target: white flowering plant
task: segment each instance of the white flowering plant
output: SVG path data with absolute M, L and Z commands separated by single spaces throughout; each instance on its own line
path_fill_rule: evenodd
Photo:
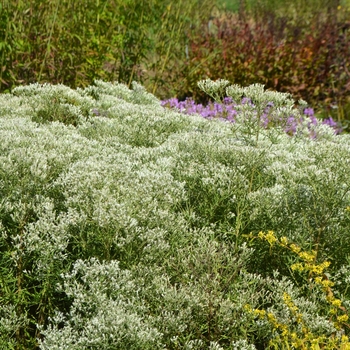
M 1 270 L 0 315 L 0 349 L 231 349 L 349 349 L 347 316 L 350 305 L 349 277 L 350 273 L 350 135 L 338 135 L 327 125 L 311 124 L 306 116 L 295 134 L 287 134 L 282 126 L 290 112 L 300 113 L 290 95 L 265 91 L 260 85 L 242 88 L 225 81 L 201 83 L 211 96 L 222 98 L 225 93 L 233 98 L 251 98 L 250 102 L 239 108 L 235 123 L 218 120 L 208 120 L 197 114 L 189 115 L 162 107 L 160 101 L 135 82 L 131 90 L 122 84 L 97 81 L 87 88 L 73 90 L 62 85 L 36 84 L 16 88 L 12 93 L 0 95 L 0 263 Z M 268 128 L 263 127 L 257 113 L 261 113 L 270 101 L 269 114 L 274 120 Z

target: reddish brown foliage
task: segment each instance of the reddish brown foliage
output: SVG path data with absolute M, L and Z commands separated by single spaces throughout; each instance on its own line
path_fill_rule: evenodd
M 206 22 L 197 34 L 192 34 L 190 38 L 190 59 L 187 63 L 186 76 L 181 90 L 186 94 L 191 95 L 198 99 L 204 99 L 194 84 L 200 79 L 205 78 L 217 79 L 223 78 L 244 86 L 254 83 L 263 83 L 268 88 L 280 91 L 292 93 L 296 99 L 301 98 L 313 104 L 344 103 L 349 96 L 350 88 L 349 59 L 350 55 L 350 23 L 339 22 L 334 15 L 316 16 L 311 23 L 300 22 L 292 23 L 286 18 L 276 18 L 271 14 L 259 19 L 242 15 L 230 14 L 214 19 L 210 27 Z

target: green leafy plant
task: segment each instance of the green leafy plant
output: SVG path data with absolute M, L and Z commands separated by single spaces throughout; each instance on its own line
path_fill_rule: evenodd
M 185 57 L 186 34 L 190 28 L 209 16 L 215 4 L 212 0 L 201 1 L 197 0 L 174 2 L 166 0 L 138 1 L 132 0 L 124 1 L 88 0 L 78 3 L 70 0 L 46 2 L 17 0 L 15 1 L 3 1 L 1 5 L 0 46 L 0 91 L 9 91 L 19 84 L 42 83 L 64 84 L 74 88 L 87 86 L 97 79 L 124 82 L 129 88 L 134 80 L 144 82 L 149 91 L 161 94 L 160 89 L 164 89 L 163 95 L 170 94 L 168 71 L 179 65 L 178 61 Z
M 291 340 L 293 332 L 324 344 L 324 336 L 343 344 L 350 333 L 344 316 L 350 307 L 349 280 L 350 170 L 346 160 L 350 157 L 349 135 L 336 135 L 328 125 L 312 125 L 317 137 L 311 137 L 307 116 L 295 136 L 288 135 L 278 124 L 260 128 L 258 138 L 248 127 L 254 115 L 252 110 L 243 110 L 235 125 L 219 119 L 206 120 L 199 115 L 188 115 L 162 107 L 160 101 L 137 83 L 128 85 L 97 80 L 93 85 L 73 90 L 63 85 L 33 84 L 17 88 L 11 93 L 0 95 L 0 284 L 0 346 L 11 349 L 141 349 L 260 349 Z M 234 97 L 239 92 L 253 99 L 259 112 L 269 98 L 274 98 L 276 105 L 274 112 L 283 121 L 287 116 L 282 109 L 293 104 L 289 96 L 264 90 L 260 85 L 244 88 L 225 84 L 224 89 Z M 213 95 L 224 86 L 207 81 L 201 85 Z M 276 318 L 258 317 L 263 310 Z M 75 113 L 68 119 L 62 106 Z M 335 298 L 326 300 L 329 287 Z M 309 330 L 305 333 L 299 328 L 305 324 Z M 303 315 L 299 324 L 297 312 Z M 289 327 L 284 338 L 284 326 Z
M 243 7 L 239 13 L 225 13 L 217 16 L 209 24 L 206 20 L 197 32 L 193 32 L 189 37 L 189 57 L 179 79 L 179 96 L 186 95 L 205 102 L 208 97 L 195 88 L 198 80 L 208 78 L 215 80 L 222 77 L 243 86 L 258 83 L 263 84 L 269 89 L 291 93 L 295 99 L 303 99 L 307 101 L 326 116 L 331 115 L 335 120 L 342 121 L 348 119 L 348 106 L 349 78 L 347 61 L 349 46 L 349 27 L 343 9 L 334 3 L 328 4 L 332 8 L 326 13 L 323 6 L 319 4 L 317 11 L 311 12 L 312 7 L 304 11 L 302 7 L 296 7 L 294 12 L 285 8 L 283 4 L 274 6 L 274 2 L 260 2 L 268 4 L 275 10 L 269 11 L 267 5 L 259 10 L 258 4 L 252 9 Z
M 277 245 L 294 253 L 298 257 L 301 262 L 293 263 L 290 267 L 292 271 L 296 271 L 305 275 L 305 284 L 308 284 L 308 293 L 317 293 L 315 289 L 321 289 L 321 300 L 327 304 L 322 310 L 322 315 L 331 323 L 333 330 L 332 334 L 328 337 L 324 334 L 319 334 L 311 329 L 309 315 L 305 315 L 297 305 L 300 301 L 296 300 L 287 292 L 283 292 L 283 302 L 287 309 L 289 314 L 288 322 L 278 320 L 280 318 L 276 312 L 257 309 L 252 310 L 248 304 L 246 308 L 247 311 L 254 314 L 259 318 L 267 321 L 273 329 L 273 337 L 269 342 L 268 349 L 288 349 L 292 348 L 299 349 L 346 349 L 350 348 L 349 338 L 345 334 L 345 328 L 349 327 L 347 322 L 349 318 L 348 312 L 344 307 L 341 300 L 335 297 L 332 288 L 335 284 L 327 276 L 326 270 L 330 265 L 330 261 L 317 262 L 317 251 L 304 251 L 297 245 L 291 242 L 285 237 L 277 238 L 272 230 L 267 232 L 259 232 L 258 238 L 268 242 L 271 248 Z

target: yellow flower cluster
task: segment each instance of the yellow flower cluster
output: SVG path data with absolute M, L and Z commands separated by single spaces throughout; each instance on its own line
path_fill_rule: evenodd
M 304 270 L 304 265 L 301 263 L 294 263 L 296 264 L 292 264 L 291 267 L 292 270 L 295 271 L 303 272 Z
M 329 290 L 327 289 L 331 287 L 334 286 L 334 283 L 331 281 L 327 279 L 324 279 L 324 277 L 318 276 L 314 278 L 315 283 L 321 285 L 324 289 L 325 290 Z
M 298 312 L 298 307 L 296 306 L 292 300 L 291 296 L 288 293 L 284 293 L 283 298 L 285 303 L 288 307 L 290 311 L 292 311 L 293 314 L 296 314 L 297 310 Z
M 318 350 L 323 349 L 336 350 L 350 350 L 350 343 L 348 337 L 343 335 L 341 339 L 334 336 L 329 337 L 321 336 L 317 336 L 311 332 L 303 320 L 303 316 L 299 311 L 292 298 L 288 293 L 284 293 L 283 298 L 284 303 L 288 308 L 293 316 L 293 320 L 299 325 L 302 335 L 291 330 L 289 325 L 279 323 L 277 317 L 271 312 L 266 312 L 265 310 L 253 309 L 249 306 L 246 310 L 261 319 L 266 319 L 278 333 L 270 342 L 270 348 L 280 348 L 281 344 L 286 344 L 288 349 L 292 346 L 296 349 L 313 349 Z M 335 327 L 340 330 L 344 327 L 349 317 L 344 311 L 341 300 L 335 298 L 331 288 L 335 284 L 328 279 L 324 272 L 331 265 L 328 260 L 316 265 L 317 251 L 303 251 L 298 245 L 289 242 L 286 237 L 277 238 L 272 230 L 266 233 L 259 231 L 258 238 L 265 240 L 272 246 L 276 244 L 293 252 L 299 257 L 301 261 L 291 265 L 292 271 L 307 272 L 309 277 L 309 281 L 314 281 L 317 285 L 321 286 L 323 291 L 330 306 L 329 313 L 334 322 Z M 350 211 L 350 206 L 345 209 Z
M 291 329 L 290 325 L 279 322 L 275 314 L 273 313 L 258 309 L 252 309 L 250 305 L 246 305 L 245 309 L 247 312 L 252 314 L 260 319 L 266 319 L 277 333 L 274 338 L 270 340 L 269 345 L 270 349 L 290 349 L 290 345 L 295 349 L 305 350 L 310 349 L 318 350 L 322 349 L 335 350 L 350 350 L 350 343 L 348 337 L 344 335 L 339 339 L 333 335 L 329 337 L 323 336 L 318 336 L 313 333 L 304 322 L 302 314 L 298 312 L 298 308 L 294 303 L 291 297 L 288 293 L 284 293 L 283 300 L 293 314 L 295 322 L 300 326 L 301 332 L 302 334 L 296 332 Z M 337 316 L 338 323 L 345 323 L 348 319 L 347 315 Z
M 301 328 L 302 336 L 291 330 L 290 326 L 286 324 L 278 322 L 277 317 L 271 312 L 266 312 L 265 310 L 253 309 L 249 306 L 245 309 L 261 319 L 267 319 L 272 326 L 274 330 L 279 333 L 274 338 L 270 340 L 269 345 L 271 349 L 290 349 L 290 344 L 293 348 L 302 350 L 311 349 L 320 349 L 320 347 L 316 347 L 316 345 L 324 344 L 325 340 L 325 337 L 316 337 L 305 324 L 301 314 L 297 312 L 298 309 L 293 302 L 291 296 L 284 292 L 284 300 L 286 304 L 290 309 L 295 317 L 295 320 Z M 334 350 L 338 348 L 332 347 L 328 349 Z
M 316 252 L 313 251 L 309 252 L 304 252 L 302 251 L 298 253 L 299 257 L 305 261 L 306 262 L 313 262 L 315 260 L 316 256 Z
M 287 237 L 284 236 L 280 238 L 280 244 L 283 246 L 287 246 L 289 242 L 288 241 Z
M 336 307 L 340 307 L 341 305 L 341 300 L 337 299 L 334 299 L 331 303 L 332 305 Z
M 317 256 L 317 252 L 313 250 L 308 252 L 309 251 L 304 251 L 297 245 L 293 243 L 289 243 L 288 238 L 283 236 L 279 239 L 276 237 L 273 231 L 268 231 L 267 233 L 259 232 L 258 236 L 259 238 L 267 241 L 271 246 L 276 243 L 277 243 L 281 246 L 286 248 L 290 250 L 294 253 L 298 255 L 303 262 L 301 263 L 296 263 L 291 265 L 291 270 L 300 272 L 307 271 L 318 276 L 323 274 L 324 270 L 330 266 L 330 261 L 325 261 L 320 264 L 315 263 Z
M 265 233 L 261 231 L 258 233 L 258 237 L 261 239 L 265 239 L 271 245 L 279 241 L 278 240 L 276 236 L 275 236 L 273 231 L 269 231 L 266 233 Z
M 266 314 L 266 311 L 264 310 L 255 309 L 254 312 L 255 315 L 262 319 L 265 318 Z
M 313 255 L 309 254 L 303 254 L 303 256 L 300 252 L 299 256 L 306 259 L 304 260 L 307 262 L 301 263 L 295 263 L 291 265 L 291 269 L 294 271 L 300 271 L 298 272 L 308 271 L 315 275 L 319 276 L 323 274 L 324 270 L 328 268 L 330 266 L 330 262 L 326 261 L 318 265 L 312 262 L 311 258 L 309 258 Z M 315 280 L 317 279 L 318 284 L 323 284 L 323 281 L 319 282 L 319 277 L 316 277 Z
M 298 246 L 294 244 L 290 244 L 289 249 L 290 247 L 291 251 L 297 254 L 301 251 L 301 248 Z
M 344 323 L 344 322 L 348 321 L 348 317 L 349 319 L 348 315 L 344 314 L 342 315 L 337 317 L 337 321 L 340 323 Z

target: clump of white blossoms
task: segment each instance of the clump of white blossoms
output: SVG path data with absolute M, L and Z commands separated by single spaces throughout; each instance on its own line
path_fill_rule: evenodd
M 135 82 L 131 90 L 122 84 L 97 81 L 87 88 L 74 90 L 62 85 L 36 84 L 16 88 L 13 93 L 0 95 L 0 263 L 2 269 L 0 315 L 0 348 L 53 349 L 256 349 L 274 336 L 275 329 L 265 319 L 257 320 L 246 309 L 272 310 L 280 322 L 288 323 L 289 310 L 283 299 L 283 292 L 287 291 L 310 329 L 326 337 L 347 335 L 347 328 L 336 329 L 320 287 L 297 275 L 289 267 L 298 258 L 288 252 L 276 251 L 252 238 L 261 231 L 274 230 L 276 237 L 284 237 L 306 250 L 315 249 L 318 261 L 331 260 L 326 276 L 336 282 L 331 292 L 345 305 L 350 305 L 348 257 L 350 253 L 350 135 L 337 135 L 327 126 L 312 126 L 318 137 L 311 137 L 307 118 L 294 136 L 288 135 L 279 124 L 298 111 L 289 95 L 265 91 L 261 85 L 242 88 L 222 80 L 217 82 L 205 81 L 199 85 L 215 99 L 227 95 L 237 100 L 246 98 L 235 123 L 204 119 L 199 115 L 188 115 L 162 107 L 159 100 Z M 272 102 L 268 114 L 277 122 L 265 129 L 262 118 L 267 104 Z
M 266 129 L 282 129 L 293 136 L 308 135 L 312 138 L 316 139 L 329 138 L 335 131 L 322 123 L 318 122 L 314 116 L 306 115 L 303 112 L 308 110 L 306 101 L 298 100 L 298 106 L 293 99 L 291 94 L 265 90 L 263 84 L 253 84 L 246 87 L 242 87 L 236 84 L 230 85 L 229 81 L 220 79 L 213 81 L 209 79 L 198 82 L 198 87 L 214 99 L 218 104 L 228 100 L 232 101 L 235 109 L 235 115 L 234 120 L 237 126 L 245 135 L 250 137 L 250 142 L 257 142 L 261 132 L 267 135 L 273 136 L 274 132 Z

